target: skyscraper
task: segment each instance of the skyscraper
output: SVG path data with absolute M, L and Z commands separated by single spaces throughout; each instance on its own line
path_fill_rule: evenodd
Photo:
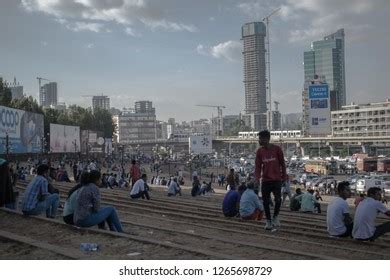
M 40 101 L 40 105 L 44 107 L 57 106 L 57 83 L 55 82 L 51 82 L 44 85 L 40 88 L 40 93 L 39 97 Z
M 245 97 L 245 110 L 243 118 L 246 124 L 256 130 L 266 129 L 267 125 L 267 119 L 266 78 L 265 42 L 266 30 L 266 25 L 262 22 L 253 22 L 251 23 L 246 23 L 242 28 L 243 51 L 244 59 L 244 75 Z
M 304 64 L 305 86 L 305 91 L 309 81 L 313 80 L 315 75 L 317 75 L 325 80 L 329 86 L 331 106 L 331 110 L 340 110 L 342 106 L 346 105 L 345 67 L 344 40 L 344 29 L 338 29 L 335 33 L 325 36 L 323 40 L 312 42 L 310 51 L 304 52 Z

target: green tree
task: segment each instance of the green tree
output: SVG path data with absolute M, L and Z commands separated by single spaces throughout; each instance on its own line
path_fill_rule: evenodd
M 95 130 L 103 132 L 104 138 L 111 138 L 113 135 L 115 129 L 115 125 L 113 121 L 111 113 L 108 111 L 103 109 L 95 108 L 93 114 L 94 120 Z
M 18 109 L 35 113 L 42 114 L 44 113 L 42 108 L 32 96 L 24 96 L 21 98 L 12 100 L 10 104 L 10 107 L 17 109 Z
M 10 89 L 3 83 L 3 80 L 0 76 L 0 105 L 8 107 L 10 107 L 10 104 L 12 100 L 12 94 Z
M 50 108 L 45 108 L 44 111 L 44 131 L 46 136 L 50 131 L 50 123 L 57 124 L 60 113 L 58 110 Z

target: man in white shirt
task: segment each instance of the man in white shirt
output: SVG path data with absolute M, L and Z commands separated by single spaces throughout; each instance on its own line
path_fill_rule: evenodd
M 337 188 L 339 196 L 332 200 L 328 206 L 327 211 L 327 229 L 328 233 L 332 236 L 339 237 L 350 237 L 352 233 L 353 223 L 349 213 L 350 213 L 349 205 L 346 201 L 347 198 L 350 198 L 351 194 L 349 183 L 350 182 L 344 181 L 339 183 Z
M 385 207 L 381 201 L 382 197 L 381 193 L 381 189 L 378 187 L 371 187 L 367 192 L 367 198 L 360 202 L 356 210 L 354 221 L 353 230 L 352 234 L 354 239 L 365 241 L 373 241 L 380 236 L 390 231 L 390 222 L 387 222 L 378 226 L 375 226 L 375 220 L 377 216 L 380 212 L 386 214 L 384 215 L 390 216 L 390 210 Z
M 148 187 L 146 183 L 147 181 L 147 176 L 146 174 L 142 174 L 141 179 L 138 179 L 134 184 L 131 190 L 130 194 L 131 198 L 136 199 L 140 198 L 145 199 L 150 200 L 150 197 L 148 191 Z
M 182 193 L 181 195 L 181 189 L 178 183 L 177 184 L 177 179 L 176 177 L 172 179 L 169 185 L 168 190 L 168 196 L 176 196 L 178 193 L 181 197 Z

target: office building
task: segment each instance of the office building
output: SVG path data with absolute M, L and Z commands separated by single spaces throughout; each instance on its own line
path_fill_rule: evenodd
M 344 106 L 343 105 L 341 110 L 331 112 L 332 135 L 335 137 L 359 137 L 382 136 L 390 136 L 390 99 L 386 100 L 388 101 L 382 102 L 358 105 L 353 104 Z
M 40 88 L 40 92 L 39 97 L 40 105 L 44 107 L 48 107 L 52 106 L 56 107 L 58 102 L 57 89 L 57 83 L 55 82 L 51 82 L 44 85 Z
M 96 108 L 98 108 L 106 110 L 110 110 L 110 98 L 107 96 L 102 95 L 100 96 L 93 96 L 92 99 L 92 107 L 95 111 Z
M 345 73 L 344 29 L 339 29 L 334 33 L 327 36 L 322 40 L 312 42 L 310 51 L 304 52 L 304 70 L 305 86 L 304 90 L 307 90 L 307 85 L 313 80 L 315 75 L 317 75 L 323 79 L 329 86 L 331 110 L 340 110 L 342 106 L 346 105 L 346 96 Z
M 115 120 L 116 120 L 118 129 L 118 142 L 121 144 L 128 144 L 132 141 L 139 140 L 154 140 L 157 138 L 155 109 L 152 106 L 152 102 L 148 101 L 143 101 L 141 102 L 136 102 L 135 107 L 136 108 L 124 109 Z M 146 103 L 148 107 L 143 107 Z
M 242 30 L 243 49 L 244 61 L 244 75 L 245 97 L 245 107 L 244 114 L 247 115 L 243 117 L 245 124 L 256 130 L 267 129 L 267 97 L 266 74 L 266 64 L 265 55 L 266 51 L 265 47 L 266 25 L 262 22 L 253 22 L 243 25 Z
M 151 101 L 139 101 L 135 102 L 135 113 L 152 114 L 156 115 L 155 114 L 155 108 L 153 108 L 152 103 Z

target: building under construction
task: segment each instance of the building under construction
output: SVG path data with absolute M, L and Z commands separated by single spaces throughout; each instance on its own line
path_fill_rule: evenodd
M 262 22 L 253 22 L 251 23 L 246 23 L 242 28 L 243 51 L 244 59 L 244 75 L 245 97 L 245 111 L 243 117 L 245 124 L 255 130 L 267 129 L 267 98 L 266 75 L 266 61 L 265 57 L 266 51 L 265 45 L 266 29 L 266 25 Z

